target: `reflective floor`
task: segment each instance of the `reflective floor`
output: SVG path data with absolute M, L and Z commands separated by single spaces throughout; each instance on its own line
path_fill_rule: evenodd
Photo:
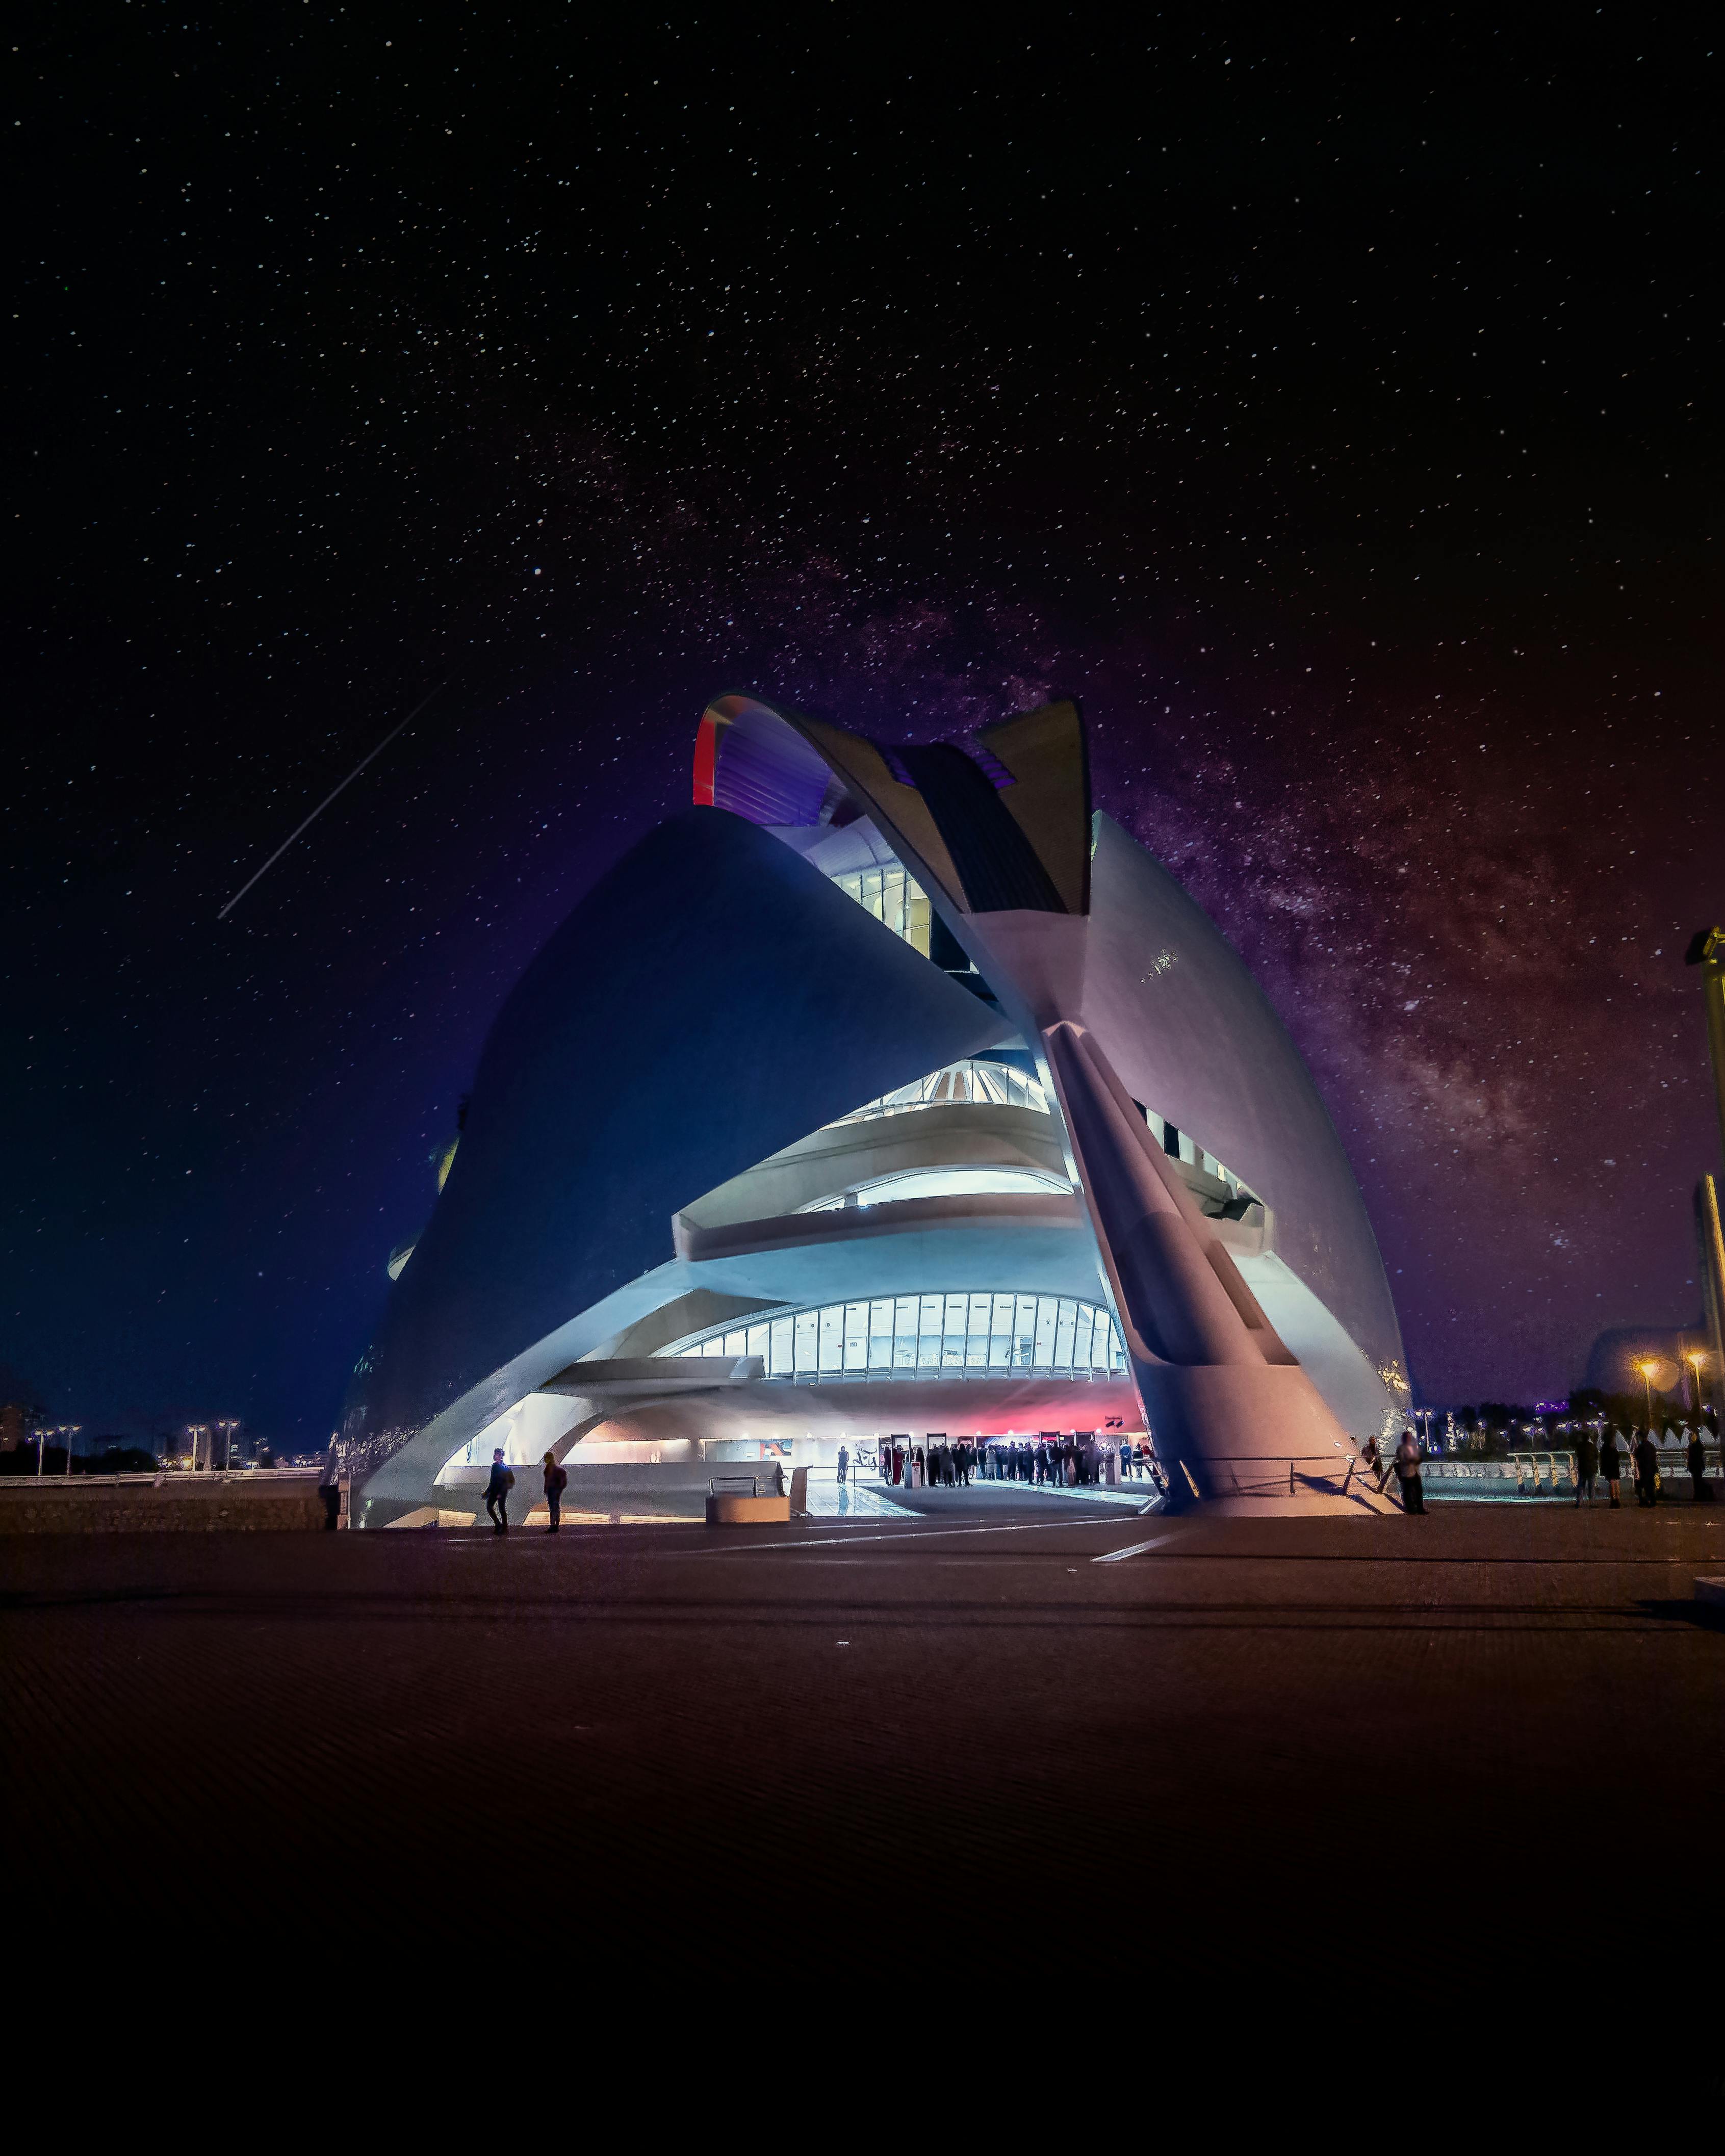
M 840 1486 L 829 1477 L 811 1475 L 809 1479 L 808 1508 L 810 1517 L 915 1517 L 878 1485 L 850 1481 Z

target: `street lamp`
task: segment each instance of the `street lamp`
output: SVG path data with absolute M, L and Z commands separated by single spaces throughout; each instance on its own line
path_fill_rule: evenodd
M 214 1427 L 223 1432 L 224 1439 L 223 1473 L 231 1470 L 231 1452 L 232 1434 L 239 1426 L 237 1419 L 217 1420 Z
M 1698 1418 L 1702 1411 L 1702 1370 L 1706 1359 L 1703 1353 L 1692 1351 L 1686 1357 L 1693 1371 L 1694 1409 Z
M 65 1476 L 69 1481 L 72 1472 L 72 1463 L 73 1441 L 81 1430 L 81 1425 L 66 1425 L 66 1455 Z
M 1643 1376 L 1646 1396 L 1648 1429 L 1651 1436 L 1653 1424 L 1651 1390 L 1651 1373 L 1656 1365 L 1653 1361 L 1642 1361 L 1636 1365 Z

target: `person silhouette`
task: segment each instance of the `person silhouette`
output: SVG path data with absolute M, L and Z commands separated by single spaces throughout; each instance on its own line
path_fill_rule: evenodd
M 543 1486 L 549 1518 L 547 1532 L 552 1533 L 559 1532 L 561 1502 L 568 1480 L 567 1470 L 557 1462 L 552 1451 L 547 1450 L 543 1456 Z
M 336 1440 L 332 1436 L 319 1476 L 319 1494 L 325 1510 L 324 1527 L 326 1531 L 335 1531 L 338 1527 L 341 1506 L 341 1460 Z
M 494 1534 L 506 1534 L 508 1527 L 507 1512 L 507 1497 L 515 1483 L 514 1475 L 506 1464 L 503 1448 L 498 1446 L 494 1451 L 490 1476 L 484 1493 L 485 1507 L 493 1522 Z

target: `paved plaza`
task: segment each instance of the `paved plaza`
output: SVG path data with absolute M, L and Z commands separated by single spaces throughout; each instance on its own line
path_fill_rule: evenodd
M 541 1532 L 50 1537 L 0 1540 L 9 1848 L 26 1927 L 121 1944 L 240 1933 L 280 1950 L 302 1939 L 580 1943 L 583 1954 L 783 1987 L 819 1964 L 864 1984 L 942 1984 L 982 1966 L 1000 1981 L 1178 1968 L 1192 1984 L 1311 1974 L 1352 1993 L 1411 1982 L 1423 1998 L 1501 2004 L 1639 1971 L 1668 1983 L 1719 1933 L 1719 1810 L 1725 1784 L 1725 1630 L 1694 1599 L 1696 1576 L 1725 1574 L 1725 1509 L 1442 1508 L 1423 1520 L 1196 1522 L 993 1490 L 905 1494 L 906 1513 L 723 1532 L 670 1522 Z

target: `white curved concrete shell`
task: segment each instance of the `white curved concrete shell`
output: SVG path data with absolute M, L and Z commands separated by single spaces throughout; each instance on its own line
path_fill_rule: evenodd
M 711 706 L 697 746 L 696 811 L 647 840 L 588 896 L 526 973 L 485 1045 L 467 1129 L 429 1224 L 408 1247 L 377 1341 L 358 1371 L 347 1420 L 362 1525 L 437 1516 L 494 1440 L 522 1460 L 550 1449 L 595 1488 L 629 1477 L 686 1487 L 752 1445 L 814 1460 L 891 1428 L 991 1435 L 1147 1430 L 1177 1501 L 1256 1510 L 1361 1506 L 1357 1445 L 1397 1424 L 1405 1397 L 1400 1341 L 1381 1261 L 1343 1151 L 1298 1053 L 1233 947 L 1164 869 L 1090 803 L 1081 725 L 1065 705 L 988 730 L 975 747 L 886 749 L 748 696 Z

